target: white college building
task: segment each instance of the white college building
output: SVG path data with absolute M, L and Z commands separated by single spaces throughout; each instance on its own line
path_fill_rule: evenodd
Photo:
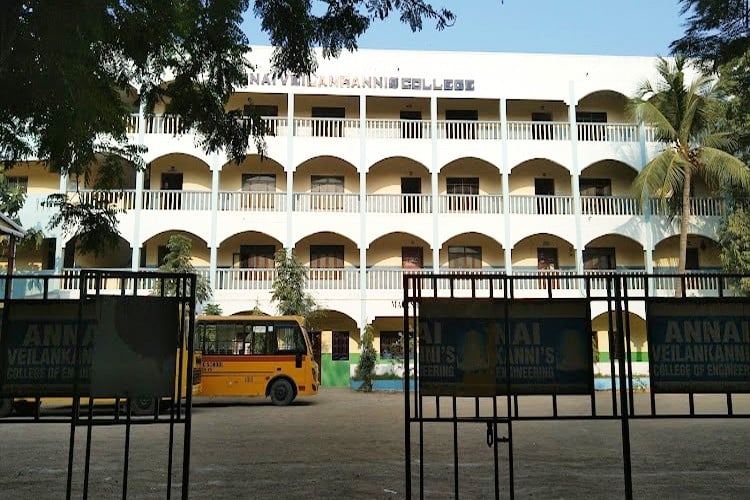
M 677 264 L 678 230 L 653 202 L 644 208 L 631 192 L 631 183 L 639 171 L 660 148 L 650 127 L 634 124 L 625 107 L 640 82 L 654 74 L 655 58 L 636 57 L 363 50 L 332 60 L 321 59 L 315 76 L 272 78 L 268 64 L 271 48 L 257 48 L 249 56 L 256 68 L 228 102 L 229 109 L 241 109 L 252 101 L 268 123 L 267 156 L 262 159 L 251 146 L 246 159 L 238 166 L 224 154 L 205 154 L 194 134 L 181 128 L 179 116 L 165 115 L 162 108 L 146 116 L 135 107 L 128 121 L 130 142 L 146 146 L 146 171 L 130 172 L 127 190 L 112 192 L 112 203 L 125 210 L 120 216 L 121 248 L 102 256 L 80 255 L 71 239 L 49 230 L 43 249 L 18 254 L 18 269 L 51 269 L 75 275 L 82 268 L 155 269 L 169 236 L 180 232 L 193 240 L 193 263 L 210 281 L 215 302 L 226 315 L 258 308 L 272 314 L 273 252 L 289 248 L 309 271 L 308 290 L 327 312 L 322 336 L 324 383 L 339 383 L 332 362 L 353 360 L 361 328 L 368 323 L 375 325 L 378 343 L 387 346 L 402 328 L 402 277 L 404 270 L 492 272 L 519 275 L 544 270 L 562 275 L 610 270 L 625 272 L 673 272 Z M 687 263 L 694 274 L 719 267 L 716 233 L 724 202 L 699 185 L 695 189 Z M 47 195 L 63 191 L 85 198 L 90 192 L 46 171 L 39 162 L 15 166 L 10 180 L 27 187 L 28 200 L 21 216 L 24 227 L 45 227 L 50 214 L 41 204 Z M 690 294 L 715 294 L 715 282 L 698 277 L 689 284 Z M 516 295 L 545 295 L 543 283 L 534 277 Z M 560 281 L 565 293 L 581 295 L 575 281 Z M 657 293 L 673 294 L 674 282 L 656 282 Z M 634 344 L 634 351 L 645 356 L 645 346 Z M 594 330 L 602 330 L 600 318 L 594 318 Z M 607 352 L 605 334 L 599 350 Z

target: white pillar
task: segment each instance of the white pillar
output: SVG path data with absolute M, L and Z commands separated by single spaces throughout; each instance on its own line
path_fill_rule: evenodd
M 209 241 L 209 249 L 210 253 L 209 266 L 209 282 L 212 290 L 216 290 L 217 276 L 218 244 L 217 238 L 218 216 L 218 204 L 219 184 L 221 168 L 218 159 L 218 155 L 213 155 L 213 164 L 211 167 L 212 178 L 211 195 L 211 225 Z
M 438 144 L 437 133 L 437 100 L 436 96 L 432 96 L 430 100 L 430 104 L 431 148 L 432 152 L 430 169 L 431 175 L 432 213 L 433 230 L 432 243 L 433 265 L 433 273 L 439 273 L 439 254 L 440 250 L 439 235 L 439 217 L 438 170 L 438 159 L 437 148 Z
M 504 265 L 506 275 L 512 275 L 512 254 L 511 233 L 510 229 L 511 225 L 509 183 L 510 166 L 508 164 L 508 131 L 507 108 L 507 98 L 501 98 L 500 103 L 501 133 L 501 151 L 502 199 L 502 204 L 504 223 Z
M 360 264 L 359 268 L 360 286 L 360 323 L 365 326 L 367 317 L 367 309 L 366 304 L 367 300 L 367 242 L 366 219 L 366 177 L 367 173 L 366 156 L 366 96 L 363 92 L 360 96 L 359 105 L 360 148 L 359 181 L 360 242 L 359 243 L 359 254 Z

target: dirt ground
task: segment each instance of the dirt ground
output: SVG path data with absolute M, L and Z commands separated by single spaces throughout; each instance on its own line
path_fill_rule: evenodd
M 317 397 L 297 400 L 293 406 L 278 408 L 261 399 L 225 400 L 221 403 L 197 400 L 194 411 L 190 483 L 190 498 L 287 499 L 401 499 L 405 493 L 403 398 L 401 393 L 359 393 L 346 389 L 323 389 Z M 639 499 L 750 498 L 750 446 L 749 419 L 656 420 L 631 421 L 634 497 Z M 580 498 L 595 499 L 624 498 L 620 421 L 574 421 L 521 421 L 512 424 L 516 498 Z M 0 499 L 57 499 L 65 497 L 69 426 L 61 424 L 0 424 Z M 166 498 L 168 429 L 166 425 L 132 426 L 129 472 L 128 498 Z M 459 498 L 473 499 L 494 498 L 493 449 L 487 446 L 486 424 L 458 424 Z M 94 428 L 89 498 L 119 498 L 122 492 L 124 426 Z M 424 425 L 424 499 L 454 498 L 453 424 L 435 423 Z M 73 498 L 81 498 L 84 428 L 78 428 Z M 413 498 L 419 498 L 419 426 L 412 425 Z M 176 447 L 171 498 L 180 498 L 181 446 Z M 506 444 L 500 444 L 501 495 L 508 499 Z M 547 411 L 548 400 L 531 400 L 522 407 L 522 414 Z M 560 412 L 586 411 L 586 398 L 562 402 Z M 684 410 L 686 405 L 675 398 L 661 406 Z M 750 411 L 750 400 L 736 402 L 735 412 Z M 459 415 L 473 412 L 472 401 L 460 404 Z M 638 394 L 641 404 L 647 404 L 648 394 Z M 182 426 L 178 426 L 177 442 L 181 442 Z M 609 404 L 606 398 L 600 398 L 603 407 Z M 451 408 L 440 408 L 445 416 Z

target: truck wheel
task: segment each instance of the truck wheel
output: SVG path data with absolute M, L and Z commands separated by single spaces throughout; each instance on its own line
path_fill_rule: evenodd
M 12 398 L 0 398 L 0 418 L 7 417 L 11 415 L 13 408 L 13 402 Z
M 270 389 L 270 395 L 273 404 L 277 406 L 285 406 L 290 404 L 294 398 L 294 390 L 291 383 L 286 379 L 277 379 L 272 385 Z

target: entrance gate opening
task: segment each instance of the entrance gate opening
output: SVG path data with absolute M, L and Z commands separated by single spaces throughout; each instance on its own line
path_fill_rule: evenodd
M 545 274 L 523 276 L 447 274 L 410 274 L 404 276 L 404 331 L 414 324 L 414 342 L 403 342 L 411 366 L 405 371 L 404 390 L 406 498 L 427 498 L 435 491 L 452 491 L 455 499 L 461 498 L 462 485 L 468 481 L 487 481 L 486 496 L 515 498 L 513 427 L 532 421 L 575 421 L 619 422 L 620 438 L 622 449 L 623 489 L 613 485 L 609 495 L 633 499 L 630 440 L 630 421 L 650 419 L 750 418 L 750 408 L 740 394 L 750 393 L 750 299 L 731 296 L 729 284 L 743 276 L 723 274 L 701 274 L 701 279 L 714 280 L 718 293 L 712 297 L 687 297 L 689 276 L 603 273 Z M 647 319 L 649 397 L 634 396 L 642 388 L 634 372 L 630 316 L 634 311 Z M 606 314 L 609 344 L 609 376 L 606 390 L 596 390 L 594 375 L 594 335 L 591 329 L 592 316 Z M 453 455 L 452 474 L 446 474 L 445 465 L 430 463 L 430 449 L 436 445 L 438 425 L 451 430 Z M 489 470 L 478 472 L 467 447 L 473 452 L 490 451 Z M 685 411 L 674 411 L 659 403 L 662 397 L 685 398 Z M 547 280 L 539 296 L 516 298 L 517 291 L 534 289 L 537 280 Z M 666 281 L 681 291 L 681 297 L 664 295 Z M 531 399 L 546 401 L 545 409 L 525 403 Z M 724 401 L 717 409 L 716 397 Z M 710 396 L 712 405 L 703 404 Z M 469 439 L 467 429 L 474 433 Z

